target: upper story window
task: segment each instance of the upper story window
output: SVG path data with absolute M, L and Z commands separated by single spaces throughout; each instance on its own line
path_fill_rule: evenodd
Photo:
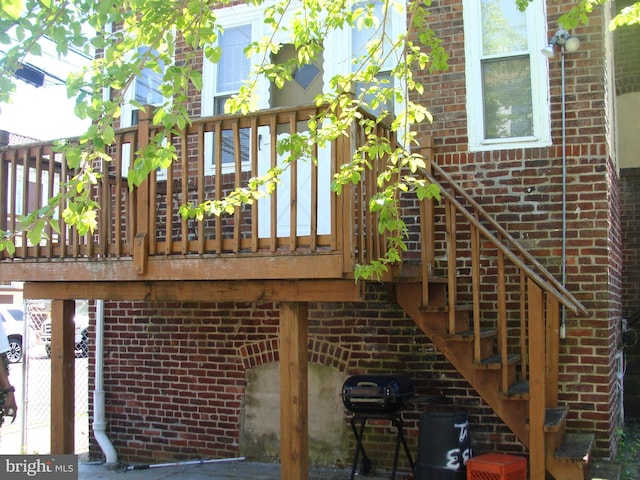
M 163 104 L 165 100 L 160 89 L 165 69 L 163 61 L 156 57 L 158 53 L 148 47 L 140 47 L 137 52 L 140 58 L 147 57 L 145 63 L 150 64 L 156 64 L 159 68 L 145 67 L 139 75 L 134 78 L 132 83 L 125 93 L 124 100 L 121 110 L 121 118 L 120 123 L 122 128 L 134 126 L 139 124 L 139 105 L 159 106 Z M 131 165 L 131 145 L 127 143 L 122 145 L 121 157 L 122 155 L 122 174 L 125 178 Z M 156 173 L 157 179 L 162 180 L 166 179 L 167 173 L 165 169 L 159 169 Z
M 147 47 L 140 47 L 137 54 L 141 57 L 149 57 L 146 63 L 158 63 L 160 71 L 148 67 L 143 69 L 140 74 L 136 76 L 128 90 L 125 93 L 125 100 L 122 107 L 121 116 L 121 127 L 128 127 L 139 124 L 139 109 L 137 104 L 156 106 L 161 105 L 165 100 L 161 93 L 160 88 L 165 67 L 163 62 L 155 57 L 154 52 Z
M 396 39 L 399 32 L 404 29 L 404 16 L 399 16 L 394 8 L 390 5 L 388 14 L 385 14 L 383 2 L 377 0 L 373 2 L 364 2 L 356 4 L 354 8 L 371 6 L 373 16 L 377 21 L 370 28 L 353 29 L 351 33 L 351 52 L 354 57 L 367 57 L 368 45 L 374 38 L 382 41 L 377 50 L 378 61 L 382 61 L 381 69 L 376 75 L 376 81 L 381 88 L 392 88 L 394 80 L 391 75 L 391 70 L 398 62 L 397 54 L 389 54 L 393 46 L 391 41 Z M 370 106 L 370 110 L 378 116 L 384 109 L 393 116 L 394 110 L 394 104 L 392 100 L 380 104 L 374 100 L 375 95 L 372 91 L 364 96 L 365 103 Z M 359 93 L 373 85 L 360 82 L 356 82 L 356 93 Z M 360 63 L 353 63 L 353 70 L 361 68 Z
M 525 12 L 520 12 L 513 0 L 464 0 L 464 17 L 469 148 L 473 150 L 490 150 L 551 145 L 548 73 L 546 59 L 539 51 L 546 40 L 546 18 L 543 1 L 535 0 Z
M 221 49 L 221 56 L 217 65 L 216 80 L 214 87 L 213 99 L 213 114 L 224 114 L 224 105 L 228 98 L 237 93 L 245 80 L 248 78 L 251 67 L 250 62 L 244 51 L 252 40 L 252 26 L 248 24 L 226 28 L 219 38 L 219 45 Z
M 257 39 L 256 33 L 255 22 L 258 18 L 255 10 L 230 8 L 221 10 L 220 17 L 224 30 L 218 38 L 218 45 L 221 51 L 221 57 L 217 63 L 213 63 L 205 59 L 203 69 L 202 116 L 220 115 L 225 113 L 225 104 L 228 99 L 238 93 L 244 81 L 249 77 L 252 66 L 251 60 L 247 57 L 245 50 L 251 42 Z M 233 135 L 231 131 L 223 131 L 221 137 L 221 159 L 223 172 L 233 171 L 235 163 L 235 152 Z M 207 132 L 204 139 L 205 143 L 205 172 L 210 175 L 215 172 L 215 138 L 211 132 Z M 240 155 L 242 168 L 250 168 L 249 129 L 241 129 L 239 133 L 240 139 Z M 229 13 L 236 12 L 235 16 Z

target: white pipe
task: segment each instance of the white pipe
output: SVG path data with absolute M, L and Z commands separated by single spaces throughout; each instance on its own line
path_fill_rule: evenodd
M 141 470 L 155 468 L 171 467 L 178 466 L 199 465 L 213 463 L 222 463 L 227 462 L 242 461 L 246 460 L 246 457 L 241 457 L 232 458 L 210 459 L 206 459 L 187 461 L 176 462 L 155 464 L 137 465 L 131 466 L 126 467 L 125 471 L 134 470 Z
M 105 408 L 105 396 L 103 375 L 104 365 L 104 300 L 96 300 L 96 326 L 95 349 L 95 379 L 94 402 L 94 416 L 93 427 L 94 435 L 105 456 L 105 463 L 108 465 L 114 465 L 118 463 L 118 458 L 117 453 L 106 432 L 107 426 Z

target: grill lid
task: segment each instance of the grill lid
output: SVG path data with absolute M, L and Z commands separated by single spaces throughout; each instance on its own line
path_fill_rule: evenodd
M 382 414 L 391 414 L 397 412 L 406 406 L 406 401 L 415 394 L 415 389 L 409 378 L 403 375 L 355 375 L 348 378 L 344 383 L 342 389 L 342 400 L 347 409 L 355 413 Z

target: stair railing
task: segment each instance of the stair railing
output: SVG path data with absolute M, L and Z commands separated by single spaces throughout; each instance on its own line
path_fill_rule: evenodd
M 496 304 L 497 348 L 501 391 L 506 395 L 515 379 L 515 371 L 509 365 L 518 357 L 509 353 L 508 302 L 514 300 L 508 295 L 515 292 L 507 283 L 507 262 L 518 271 L 519 320 L 520 380 L 529 382 L 529 448 L 532 458 L 545 459 L 545 442 L 544 429 L 546 408 L 557 406 L 558 393 L 559 323 L 561 305 L 577 314 L 587 314 L 586 308 L 563 285 L 447 173 L 430 155 L 431 142 L 427 141 L 422 148 L 430 160 L 420 172 L 427 180 L 440 188 L 441 200 L 444 204 L 444 238 L 447 263 L 449 334 L 457 334 L 458 278 L 458 242 L 462 242 L 458 229 L 458 220 L 462 217 L 469 225 L 469 246 L 471 261 L 471 287 L 473 334 L 473 361 L 479 364 L 484 363 L 481 324 L 482 291 L 481 272 L 482 253 L 484 249 L 495 249 L 496 292 L 494 298 Z M 421 204 L 423 245 L 422 251 L 423 277 L 422 306 L 428 306 L 428 276 L 432 274 L 435 256 L 436 220 L 434 200 L 426 199 Z M 544 476 L 544 460 L 538 467 Z

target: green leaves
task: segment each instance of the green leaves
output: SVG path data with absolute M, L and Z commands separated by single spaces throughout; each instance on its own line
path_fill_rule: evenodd
M 616 29 L 617 27 L 640 24 L 640 2 L 635 2 L 637 3 L 627 6 L 621 10 L 619 14 L 610 22 L 609 27 L 612 30 Z
M 24 0 L 4 0 L 0 6 L 0 16 L 8 18 L 13 20 L 17 20 L 21 14 L 24 8 Z
M 277 89 L 290 81 L 297 70 L 311 63 L 322 65 L 324 47 L 335 33 L 353 29 L 368 37 L 351 65 L 332 78 L 314 102 L 327 108 L 309 123 L 309 133 L 293 135 L 278 141 L 276 148 L 283 162 L 261 177 L 255 177 L 220 200 L 180 206 L 179 213 L 185 218 L 201 220 L 208 215 L 225 215 L 273 192 L 283 171 L 296 161 L 309 161 L 313 148 L 353 134 L 353 125 L 359 125 L 365 133 L 348 164 L 342 165 L 332 181 L 333 192 L 342 193 L 344 186 L 362 183 L 375 162 L 383 161 L 368 207 L 378 220 L 378 231 L 391 239 L 384 257 L 358 269 L 356 277 L 369 278 L 379 275 L 402 255 L 407 230 L 400 213 L 402 196 L 416 194 L 420 200 L 437 197 L 438 191 L 419 178 L 419 169 L 425 166 L 425 159 L 413 153 L 418 125 L 431 121 L 431 115 L 419 100 L 426 92 L 418 79 L 427 72 L 447 69 L 448 55 L 429 24 L 429 2 L 406 2 L 395 0 L 384 0 L 377 6 L 336 0 L 278 0 L 263 8 L 261 0 L 248 0 L 247 5 L 262 9 L 265 35 L 246 46 L 248 58 L 259 59 L 251 75 L 225 105 L 226 113 L 249 113 L 265 103 L 257 94 L 260 85 L 271 84 Z M 129 186 L 134 188 L 159 169 L 168 168 L 177 158 L 176 148 L 169 139 L 189 127 L 192 104 L 203 87 L 202 58 L 218 63 L 222 53 L 216 41 L 223 29 L 217 14 L 232 1 L 172 0 L 71 0 L 63 2 L 48 0 L 3 0 L 0 9 L 0 43 L 11 46 L 0 60 L 0 102 L 8 97 L 13 87 L 11 76 L 26 53 L 41 55 L 39 40 L 45 35 L 53 40 L 61 57 L 73 50 L 100 52 L 88 68 L 69 77 L 67 94 L 76 99 L 75 113 L 93 122 L 76 143 L 60 142 L 56 147 L 76 175 L 47 206 L 29 214 L 21 224 L 34 244 L 46 239 L 48 232 L 59 230 L 56 209 L 63 212 L 62 220 L 82 234 L 94 231 L 98 208 L 90 193 L 100 176 L 89 167 L 96 161 L 109 162 L 108 150 L 115 144 L 117 123 L 125 102 L 142 109 L 144 100 L 129 100 L 125 94 L 143 71 L 157 74 L 162 100 L 152 110 L 151 122 L 164 128 L 146 147 L 135 152 L 135 160 L 128 174 Z M 394 34 L 390 18 L 402 11 L 410 31 Z M 294 52 L 285 63 L 275 64 L 272 60 L 286 43 Z M 13 234 L 0 235 L 0 248 L 13 251 Z M 15 46 L 7 33 L 12 27 L 17 41 Z M 391 129 L 390 137 L 379 133 Z

